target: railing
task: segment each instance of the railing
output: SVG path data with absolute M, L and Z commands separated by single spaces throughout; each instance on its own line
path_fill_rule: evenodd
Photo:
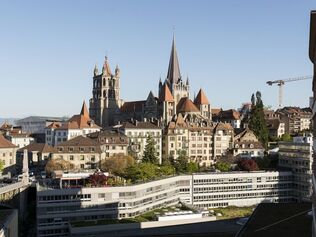
M 0 188 L 0 194 L 8 193 L 8 192 L 21 188 L 25 185 L 22 181 L 21 181 L 11 184 L 6 185 Z

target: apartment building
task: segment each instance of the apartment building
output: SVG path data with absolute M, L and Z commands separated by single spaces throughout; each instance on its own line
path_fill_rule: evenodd
M 132 121 L 127 121 L 113 127 L 115 129 L 121 132 L 128 137 L 129 141 L 129 153 L 134 156 L 135 160 L 141 161 L 143 156 L 144 151 L 147 143 L 148 136 L 152 137 L 154 141 L 158 159 L 160 164 L 162 161 L 162 129 L 161 129 L 158 121 L 156 119 L 155 121 L 151 120 L 147 121 L 147 120 L 143 121 L 131 120 Z
M 233 127 L 228 123 L 224 123 L 220 122 L 216 124 L 215 125 L 213 135 L 213 156 L 216 158 L 220 157 L 227 154 L 228 150 L 230 150 L 233 146 L 233 142 L 234 132 Z
M 99 167 L 101 161 L 104 157 L 105 154 L 101 152 L 100 146 L 98 142 L 88 137 L 78 136 L 77 137 L 59 144 L 55 146 L 56 152 L 52 154 L 52 159 L 62 159 L 70 162 L 73 166 L 73 168 L 78 170 L 83 169 L 95 169 Z
M 119 154 L 127 155 L 128 153 L 129 140 L 127 136 L 121 132 L 120 132 L 116 130 L 106 130 L 98 132 L 97 132 L 86 135 L 93 140 L 99 143 L 101 150 L 102 153 L 104 153 L 106 158 L 114 155 Z
M 293 174 L 293 186 L 294 190 L 293 196 L 297 202 L 306 201 L 310 201 L 312 193 L 312 173 L 313 151 L 313 136 L 310 134 L 305 134 L 302 136 L 294 137 L 292 142 L 279 142 L 279 167 L 285 168 L 291 170 Z
M 2 174 L 7 174 L 11 175 L 16 173 L 16 156 L 17 146 L 12 143 L 8 140 L 2 135 L 0 133 L 0 160 L 4 165 L 3 169 Z
M 58 185 L 54 187 L 39 185 L 37 187 L 37 226 L 38 236 L 67 236 L 71 223 L 77 221 L 105 219 L 130 218 L 151 210 L 163 207 L 175 205 L 180 201 L 199 207 L 208 208 L 219 207 L 233 205 L 239 206 L 252 205 L 262 202 L 288 202 L 292 200 L 292 172 L 260 172 L 209 173 L 177 176 L 135 185 L 119 187 L 102 187 L 90 188 L 86 187 L 78 188 L 63 188 Z
M 292 134 L 296 134 L 301 131 L 309 130 L 311 125 L 312 114 L 312 110 L 309 108 L 289 107 L 285 107 L 277 110 L 276 113 L 279 117 L 281 121 L 285 124 L 285 133 Z
M 61 143 L 81 135 L 85 136 L 90 133 L 96 132 L 101 130 L 101 127 L 97 126 L 92 119 L 91 120 L 87 107 L 84 101 L 80 114 L 72 116 L 68 121 L 60 124 L 58 123 L 53 123 L 49 125 L 45 128 L 46 140 L 47 144 L 55 146 Z
M 244 158 L 263 157 L 264 155 L 264 150 L 265 150 L 263 146 L 254 133 L 254 132 L 247 128 L 242 131 L 238 133 L 234 136 L 234 147 L 233 152 L 234 156 L 238 156 Z

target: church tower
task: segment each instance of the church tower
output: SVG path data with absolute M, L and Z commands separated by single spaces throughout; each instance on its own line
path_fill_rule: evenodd
M 102 69 L 102 71 L 100 74 L 96 65 L 94 71 L 93 82 L 92 97 L 90 100 L 90 116 L 95 122 L 97 124 L 103 127 L 112 126 L 114 122 L 113 120 L 115 115 L 119 109 L 121 105 L 120 92 L 120 70 L 117 65 L 114 74 L 111 73 L 110 65 L 106 56 Z
M 172 47 L 171 52 L 169 63 L 168 71 L 167 75 L 166 82 L 173 96 L 176 106 L 182 97 L 189 97 L 189 80 L 187 79 L 185 83 L 182 79 L 182 77 L 180 71 L 178 58 L 176 48 L 175 42 L 175 38 L 173 37 Z

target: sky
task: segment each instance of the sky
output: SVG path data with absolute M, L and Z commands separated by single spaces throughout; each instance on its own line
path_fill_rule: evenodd
M 159 77 L 165 79 L 167 72 L 173 34 L 175 35 L 181 73 L 183 78 L 189 77 L 192 97 L 202 87 L 206 93 L 212 107 L 227 109 L 240 107 L 242 103 L 250 101 L 251 94 L 257 91 L 261 91 L 264 104 L 277 108 L 278 102 L 278 86 L 267 86 L 266 81 L 308 75 L 312 75 L 312 65 L 308 58 L 309 27 L 310 11 L 316 8 L 316 0 L 267 0 L 263 1 L 245 0 L 223 0 L 217 1 L 203 0 L 132 0 L 99 1 L 61 0 L 52 1 L 34 0 L 26 1 L 2 0 L 0 6 L 0 117 L 13 117 L 20 118 L 31 115 L 54 116 L 69 116 L 79 113 L 84 99 L 87 103 L 92 95 L 92 85 L 93 69 L 96 63 L 100 71 L 106 55 L 113 72 L 117 64 L 121 71 L 121 98 L 125 101 L 146 99 L 151 90 L 157 95 Z M 311 93 L 311 79 L 285 84 L 283 105 L 307 107 Z

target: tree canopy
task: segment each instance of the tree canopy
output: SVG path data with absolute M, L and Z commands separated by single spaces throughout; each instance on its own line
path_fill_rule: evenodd
M 74 167 L 74 165 L 70 162 L 59 158 L 57 159 L 52 159 L 47 162 L 45 169 L 48 174 L 51 174 L 53 171 L 58 170 L 64 170 L 62 171 L 73 169 Z
M 2 173 L 4 169 L 4 161 L 0 160 L 0 173 Z
M 253 93 L 251 98 L 252 106 L 250 113 L 249 128 L 253 131 L 260 141 L 266 147 L 268 142 L 269 134 L 264 116 L 264 107 L 263 102 L 261 98 L 261 94 L 258 90 L 255 95 Z
M 108 158 L 101 162 L 101 169 L 115 175 L 120 176 L 124 176 L 126 172 L 126 168 L 127 169 L 133 165 L 134 165 L 135 162 L 133 157 L 124 155 L 125 154 L 116 154 Z
M 217 162 L 215 165 L 215 167 L 216 169 L 221 171 L 222 172 L 228 172 L 230 169 L 230 164 L 225 162 Z
M 245 171 L 254 171 L 259 170 L 259 168 L 257 164 L 253 159 L 241 158 L 237 161 L 237 164 L 240 170 Z
M 142 162 L 147 163 L 158 164 L 159 162 L 156 149 L 155 146 L 155 142 L 153 138 L 149 135 L 147 138 L 143 156 L 142 161 Z

